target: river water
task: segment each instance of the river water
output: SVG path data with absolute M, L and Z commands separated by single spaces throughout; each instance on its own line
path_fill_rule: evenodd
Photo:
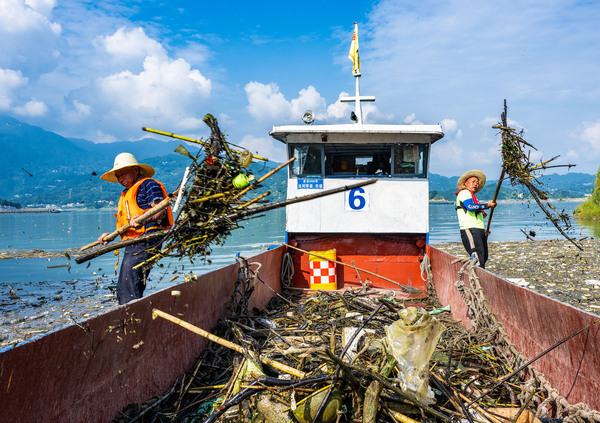
M 0 214 L 0 250 L 27 250 L 62 251 L 74 249 L 95 241 L 100 233 L 114 229 L 114 210 L 90 210 L 40 214 Z M 154 268 L 147 293 L 183 281 L 183 276 L 176 281 L 168 282 L 176 275 L 193 273 L 202 274 L 219 267 L 235 262 L 235 255 L 249 256 L 259 253 L 275 242 L 285 242 L 285 211 L 281 209 L 271 211 L 260 217 L 243 222 L 243 227 L 234 231 L 223 246 L 214 246 L 209 263 L 199 259 L 192 264 L 187 260 L 172 259 L 163 261 L 163 268 Z M 71 285 L 83 282 L 107 289 L 114 282 L 117 257 L 109 253 L 80 265 L 64 256 L 59 258 L 30 258 L 0 260 L 0 298 L 9 293 L 7 284 L 17 290 L 27 291 L 27 287 L 44 284 L 58 291 L 67 280 Z M 553 239 L 561 237 L 535 204 L 524 202 L 506 202 L 499 205 L 494 214 L 490 242 L 526 240 L 521 230 L 537 233 L 535 239 Z M 431 204 L 430 209 L 430 244 L 460 242 L 456 215 L 452 204 Z M 592 237 L 600 235 L 600 228 L 581 226 L 572 218 L 573 227 L 569 234 L 574 238 Z M 555 204 L 556 208 L 570 215 L 579 202 L 562 201 Z
M 90 210 L 40 214 L 0 214 L 0 250 L 27 250 L 62 251 L 71 250 L 95 241 L 100 233 L 113 231 L 114 225 L 114 210 Z M 193 264 L 186 259 L 180 260 L 176 259 L 164 260 L 162 272 L 167 273 L 173 272 L 202 274 L 219 267 L 235 262 L 235 255 L 251 256 L 267 249 L 271 244 L 285 241 L 285 213 L 283 209 L 268 212 L 260 217 L 243 222 L 243 228 L 234 230 L 224 246 L 214 246 L 209 264 L 198 258 Z M 76 279 L 96 279 L 103 276 L 106 284 L 114 276 L 117 259 L 111 252 L 80 265 L 64 256 L 60 258 L 36 258 L 0 260 L 0 293 L 7 284 L 16 285 L 43 281 L 54 282 Z M 535 231 L 535 239 L 559 239 L 560 235 L 536 205 L 524 202 L 501 203 L 494 212 L 490 242 L 526 240 L 522 230 L 528 233 Z M 452 204 L 431 204 L 430 209 L 430 233 L 429 242 L 433 244 L 453 242 L 460 242 L 456 215 Z M 571 218 L 572 228 L 569 233 L 574 238 L 594 237 L 600 235 L 600 227 L 583 226 Z M 555 202 L 556 208 L 570 214 L 579 203 L 570 201 Z M 150 290 L 164 287 L 165 282 L 161 281 L 160 286 L 150 285 Z M 153 275 L 159 273 L 155 268 Z
M 17 258 L 0 260 L 0 308 L 3 318 L 0 327 L 0 348 L 32 337 L 116 307 L 116 301 L 113 291 L 116 280 L 117 255 L 108 253 L 80 265 L 65 255 L 54 258 Z M 101 232 L 110 232 L 114 226 L 114 210 L 90 210 L 42 214 L 0 214 L 0 251 L 39 250 L 61 252 L 75 249 L 95 241 Z M 222 246 L 214 246 L 208 261 L 198 258 L 192 263 L 187 259 L 168 258 L 152 269 L 145 295 L 182 282 L 192 273 L 199 275 L 235 262 L 236 255 L 250 257 L 268 249 L 272 244 L 285 241 L 285 211 L 280 209 L 268 212 L 260 217 L 243 222 L 243 228 L 236 229 Z M 536 233 L 535 239 L 557 239 L 562 237 L 533 203 L 500 203 L 494 214 L 490 241 L 517 241 L 526 239 L 522 231 Z M 456 213 L 452 204 L 431 204 L 430 209 L 430 244 L 460 242 Z M 569 234 L 573 238 L 600 237 L 600 227 L 586 227 L 571 219 L 573 227 Z M 570 215 L 579 202 L 556 202 L 556 208 Z

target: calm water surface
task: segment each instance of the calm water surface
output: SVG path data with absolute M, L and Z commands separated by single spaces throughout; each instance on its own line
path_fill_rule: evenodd
M 80 247 L 95 241 L 100 233 L 114 229 L 114 211 L 106 210 L 72 211 L 48 214 L 0 214 L 0 250 L 29 250 L 62 251 Z M 198 259 L 193 264 L 186 260 L 170 259 L 162 261 L 163 267 L 153 269 L 147 293 L 184 281 L 182 275 L 190 273 L 202 274 L 221 266 L 234 263 L 236 254 L 251 256 L 264 251 L 274 242 L 284 242 L 285 212 L 281 209 L 271 211 L 259 218 L 246 221 L 243 228 L 234 231 L 224 246 L 214 246 L 210 264 Z M 51 290 L 61 286 L 60 281 L 78 281 L 108 291 L 108 287 L 115 282 L 115 267 L 118 259 L 111 252 L 88 262 L 79 265 L 66 257 L 47 259 L 14 259 L 0 260 L 0 293 L 8 294 L 7 284 L 17 289 L 42 289 L 45 282 Z M 501 203 L 494 213 L 490 241 L 513 241 L 526 240 L 521 229 L 528 233 L 534 231 L 537 239 L 557 239 L 562 237 L 548 221 L 536 205 L 525 203 Z M 430 208 L 430 243 L 460 242 L 456 215 L 452 204 L 432 204 Z M 572 218 L 573 227 L 569 235 L 577 238 L 598 236 L 600 228 L 581 226 Z M 570 215 L 579 202 L 557 202 L 556 207 Z M 177 281 L 169 282 L 173 275 L 181 275 Z M 51 267 L 64 265 L 69 267 Z

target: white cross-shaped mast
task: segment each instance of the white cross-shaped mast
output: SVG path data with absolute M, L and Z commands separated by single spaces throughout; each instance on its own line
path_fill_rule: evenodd
M 356 90 L 355 97 L 344 97 L 340 98 L 340 102 L 355 102 L 355 110 L 356 120 L 358 124 L 363 124 L 361 102 L 366 101 L 372 102 L 376 100 L 374 96 L 360 96 L 360 85 L 359 83 L 361 75 L 360 68 L 359 49 L 358 38 L 358 26 L 356 22 L 353 22 L 355 26 L 351 45 L 348 57 L 353 61 L 353 74 L 356 79 Z
M 358 72 L 354 74 L 356 81 L 356 93 L 354 97 L 341 97 L 340 100 L 342 102 L 355 102 L 355 112 L 357 119 L 358 124 L 363 124 L 362 113 L 361 102 L 375 102 L 375 96 L 360 96 L 360 85 L 359 83 L 361 74 Z

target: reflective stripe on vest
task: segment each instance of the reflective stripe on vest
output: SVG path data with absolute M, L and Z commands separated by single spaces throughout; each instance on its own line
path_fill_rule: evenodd
M 462 203 L 464 200 L 473 198 L 470 191 L 466 189 L 462 189 L 457 195 L 455 203 L 460 229 L 485 229 L 484 218 L 483 213 L 474 211 L 468 211 Z
M 141 209 L 137 203 L 137 195 L 140 187 L 143 182 L 152 178 L 143 178 L 138 181 L 126 192 L 122 192 L 118 205 L 118 210 L 116 215 L 117 219 L 116 225 L 118 229 L 130 222 L 128 216 L 133 217 L 141 215 L 149 209 Z M 172 226 L 173 220 L 172 211 L 170 205 L 167 208 L 168 225 L 163 227 L 158 225 L 157 222 L 151 222 L 154 224 L 148 227 L 144 224 L 140 229 L 129 228 L 126 232 L 121 235 L 122 240 L 139 237 L 144 234 L 147 230 L 158 229 L 166 229 Z M 167 198 L 168 195 L 164 186 L 161 182 L 154 180 L 161 188 L 163 194 L 163 198 Z

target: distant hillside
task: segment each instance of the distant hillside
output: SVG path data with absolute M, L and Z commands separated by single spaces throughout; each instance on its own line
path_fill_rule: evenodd
M 53 204 L 62 205 L 74 202 L 94 207 L 98 201 L 116 201 L 122 189 L 120 185 L 102 181 L 99 176 L 112 167 L 115 155 L 124 151 L 133 153 L 140 162 L 147 163 L 155 168 L 157 178 L 163 182 L 169 191 L 174 190 L 182 179 L 185 168 L 191 160 L 173 151 L 180 144 L 186 144 L 186 148 L 194 155 L 198 150 L 198 146 L 174 140 L 161 141 L 153 139 L 144 139 L 136 141 L 124 141 L 106 144 L 96 144 L 90 141 L 79 139 L 67 139 L 56 134 L 5 116 L 0 116 L 0 146 L 3 152 L 0 158 L 0 199 L 15 201 L 23 205 Z M 285 175 L 275 175 L 265 181 L 265 188 L 272 191 L 272 199 L 283 198 L 285 191 Z M 249 169 L 260 176 L 277 165 L 272 163 L 253 163 Z
M 113 160 L 116 155 L 122 152 L 132 152 L 139 161 L 147 159 L 151 157 L 164 156 L 173 153 L 175 148 L 180 144 L 189 147 L 190 151 L 194 151 L 194 146 L 189 143 L 174 140 L 167 138 L 162 141 L 150 138 L 146 138 L 138 141 L 120 141 L 109 143 L 93 143 L 87 140 L 70 138 L 68 140 L 85 151 L 101 157 Z
M 173 152 L 181 142 L 169 139 L 164 140 L 148 139 L 100 144 L 81 139 L 68 139 L 38 127 L 32 126 L 6 116 L 0 116 L 0 146 L 2 150 L 0 157 L 0 199 L 19 203 L 24 206 L 53 204 L 61 206 L 70 203 L 77 203 L 89 206 L 98 206 L 98 201 L 116 201 L 122 188 L 117 184 L 113 184 L 100 180 L 100 175 L 111 168 L 116 154 L 126 151 L 133 153 L 139 161 L 152 165 L 156 170 L 156 174 L 169 190 L 174 190 L 178 185 L 189 162 L 188 158 Z M 542 179 L 551 195 L 556 198 L 576 198 L 591 194 L 596 176 L 582 173 L 568 173 L 564 175 L 551 175 Z M 430 198 L 453 200 L 458 176 L 447 177 L 430 173 Z M 285 198 L 287 177 L 284 170 L 265 180 L 264 186 L 272 192 L 271 201 Z M 499 195 L 499 199 L 514 199 L 528 196 L 522 190 L 513 188 L 509 181 L 505 181 Z M 477 196 L 484 200 L 492 199 L 498 181 L 488 181 L 485 187 Z M 251 171 L 259 177 L 278 164 L 258 162 L 251 165 Z M 185 147 L 194 154 L 199 150 L 197 146 L 189 144 Z
M 538 178 L 542 184 L 540 188 L 546 190 L 551 198 L 561 199 L 562 198 L 581 198 L 591 193 L 594 186 L 595 176 L 588 174 L 572 172 L 562 175 L 549 175 Z M 454 200 L 459 176 L 450 177 L 446 177 L 434 174 L 430 174 L 430 199 L 434 198 L 439 199 Z M 512 186 L 508 178 L 503 183 L 498 196 L 499 199 L 510 199 L 529 198 L 529 193 L 519 186 L 515 187 Z M 485 186 L 477 195 L 477 197 L 486 200 L 492 199 L 498 183 L 498 180 L 488 180 Z

